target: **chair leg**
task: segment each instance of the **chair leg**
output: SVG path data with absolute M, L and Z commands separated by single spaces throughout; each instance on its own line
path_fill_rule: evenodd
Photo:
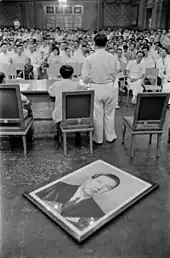
M 26 158 L 27 154 L 27 147 L 26 136 L 24 135 L 23 134 L 22 138 L 24 150 L 24 155 Z
M 160 156 L 160 150 L 161 136 L 163 135 L 159 134 L 157 136 L 157 145 L 156 158 L 159 158 Z
M 130 148 L 131 158 L 135 157 L 134 156 L 134 147 L 135 135 L 131 135 L 131 146 Z
M 129 106 L 129 96 L 130 92 L 128 88 L 127 89 L 127 101 L 126 106 Z
M 126 126 L 124 124 L 123 126 L 122 139 L 122 145 L 124 145 L 124 140 L 126 132 Z
M 91 130 L 89 134 L 90 140 L 89 138 L 90 142 L 90 152 L 92 155 L 93 151 L 93 145 L 92 136 L 92 132 Z
M 64 151 L 64 155 L 67 156 L 67 134 L 65 133 L 63 133 L 63 137 Z
M 170 143 L 170 127 L 168 130 L 168 143 Z
M 152 134 L 150 134 L 149 137 L 149 144 L 153 143 L 152 142 Z

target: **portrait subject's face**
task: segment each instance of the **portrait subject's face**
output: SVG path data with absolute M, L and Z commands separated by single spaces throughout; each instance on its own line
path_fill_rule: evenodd
M 115 187 L 116 187 L 117 183 L 116 181 L 111 178 L 110 178 L 107 176 L 99 176 L 99 177 L 92 179 L 92 178 L 86 181 L 83 186 L 83 190 L 85 195 L 91 197 L 92 197 L 97 194 L 102 194 L 111 190 Z

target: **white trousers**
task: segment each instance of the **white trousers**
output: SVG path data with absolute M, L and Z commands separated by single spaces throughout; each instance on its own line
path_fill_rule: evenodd
M 111 83 L 105 84 L 92 84 L 92 88 L 93 88 L 95 92 L 94 111 L 94 134 L 93 138 L 95 142 L 99 143 L 103 143 L 103 138 L 105 132 L 105 137 L 107 141 L 112 141 L 116 138 L 115 127 L 115 118 L 116 98 L 116 91 L 114 87 L 114 85 L 111 81 Z
M 128 79 L 127 81 L 128 83 L 129 88 L 133 91 L 132 92 L 133 96 L 136 97 L 138 93 L 142 93 L 143 91 L 142 82 L 144 81 L 141 79 L 136 80 L 138 81 L 132 82 Z
M 119 103 L 119 78 L 117 77 L 114 83 L 115 95 L 116 101 L 115 99 L 116 103 L 116 107 Z
M 165 92 L 170 93 L 170 82 L 165 82 L 163 85 L 162 92 Z M 170 104 L 170 97 L 169 100 L 168 104 Z

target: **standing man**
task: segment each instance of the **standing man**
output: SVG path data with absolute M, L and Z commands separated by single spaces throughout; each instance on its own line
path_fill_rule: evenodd
M 115 125 L 115 118 L 116 96 L 116 91 L 114 88 L 114 83 L 116 76 L 116 60 L 112 54 L 108 53 L 105 49 L 107 42 L 107 35 L 98 33 L 94 38 L 96 51 L 88 57 L 84 63 L 82 71 L 82 79 L 84 83 L 90 83 L 95 92 L 94 113 L 94 135 L 93 139 L 96 144 L 103 144 L 103 131 L 105 132 L 105 136 L 107 141 L 111 143 L 116 140 Z

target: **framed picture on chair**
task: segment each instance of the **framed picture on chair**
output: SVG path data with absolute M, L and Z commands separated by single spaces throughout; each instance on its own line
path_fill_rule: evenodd
M 98 160 L 73 172 L 63 177 L 43 186 L 25 193 L 23 195 L 29 200 L 77 241 L 80 243 L 96 232 L 100 228 L 123 212 L 158 187 L 158 185 L 144 180 L 111 165 L 101 160 Z

